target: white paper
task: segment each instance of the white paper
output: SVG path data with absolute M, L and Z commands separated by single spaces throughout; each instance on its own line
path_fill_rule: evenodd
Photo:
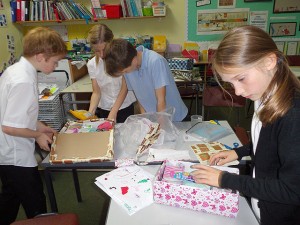
M 95 184 L 110 196 L 114 200 L 130 215 L 132 215 L 143 208 L 153 203 L 153 196 L 152 183 L 153 175 L 149 173 L 140 167 L 136 165 L 130 165 L 132 166 L 121 167 L 114 170 L 96 178 Z
M 147 160 L 147 162 L 159 161 L 163 161 L 167 159 L 172 160 L 191 160 L 191 158 L 188 150 L 183 150 L 165 149 L 159 149 L 149 148 L 149 154 Z

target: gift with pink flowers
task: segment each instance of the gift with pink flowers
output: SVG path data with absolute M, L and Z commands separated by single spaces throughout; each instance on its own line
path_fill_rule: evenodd
M 190 209 L 203 212 L 215 214 L 233 218 L 237 216 L 239 208 L 239 193 L 228 189 L 224 189 L 202 184 L 197 184 L 189 174 L 195 169 L 191 169 L 191 165 L 196 164 L 194 163 L 174 160 L 166 160 L 159 169 L 154 179 L 153 188 L 154 201 L 159 204 L 163 204 L 175 207 Z M 239 170 L 235 168 L 216 166 L 213 167 L 233 173 L 239 173 Z

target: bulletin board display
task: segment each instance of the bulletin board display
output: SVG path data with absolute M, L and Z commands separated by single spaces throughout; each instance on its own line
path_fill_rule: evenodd
M 246 24 L 250 24 L 250 13 L 255 12 L 266 12 L 267 18 L 266 28 L 266 32 L 270 32 L 270 23 L 292 23 L 296 23 L 296 29 L 295 34 L 289 36 L 289 38 L 300 38 L 300 12 L 286 13 L 282 13 L 273 12 L 274 2 L 262 0 L 249 1 L 241 0 L 235 1 L 235 6 L 230 8 L 225 9 L 219 6 L 219 1 L 207 0 L 186 0 L 187 20 L 186 37 L 187 41 L 194 41 L 198 42 L 207 41 L 219 41 L 228 30 L 234 27 Z

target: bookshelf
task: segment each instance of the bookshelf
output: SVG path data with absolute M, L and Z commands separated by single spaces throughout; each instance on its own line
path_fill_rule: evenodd
M 82 3 L 78 3 L 73 0 L 56 1 L 48 0 L 14 0 L 11 5 L 12 17 L 14 15 L 13 22 L 22 26 L 53 25 L 94 24 L 100 21 L 107 20 L 121 20 L 144 19 L 152 19 L 156 18 L 160 19 L 165 16 L 166 6 L 164 9 L 164 14 L 154 14 L 155 11 L 153 7 L 153 15 L 143 14 L 141 7 L 135 8 L 136 12 L 133 16 L 132 12 L 130 15 L 126 13 L 124 17 L 125 10 L 122 3 L 125 0 L 121 0 L 119 4 L 105 4 L 101 7 L 99 0 L 91 0 L 91 5 L 85 5 Z M 131 2 L 140 2 L 140 0 L 127 0 Z M 97 2 L 97 6 L 96 4 L 92 2 Z
M 130 17 L 110 18 L 99 18 L 96 20 L 88 20 L 88 23 L 87 21 L 83 19 L 63 20 L 54 20 L 34 21 L 17 21 L 14 23 L 20 25 L 25 26 L 39 26 L 58 25 L 66 25 L 85 24 L 97 24 L 98 22 L 110 20 L 130 20 L 157 19 L 161 19 L 165 17 L 166 16 L 144 16 L 140 17 Z

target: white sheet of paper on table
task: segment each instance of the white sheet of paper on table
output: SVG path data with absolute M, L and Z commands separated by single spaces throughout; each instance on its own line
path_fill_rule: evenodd
M 191 160 L 191 158 L 188 150 L 183 150 L 165 149 L 159 149 L 151 148 L 150 146 L 149 150 L 148 159 L 147 157 L 147 162 L 159 161 L 163 161 L 167 159 L 172 160 Z
M 127 166 L 118 168 L 110 172 L 104 174 L 96 178 L 95 184 L 105 192 L 123 208 L 130 215 L 132 215 L 141 209 L 153 203 L 153 198 L 152 181 L 154 176 L 140 167 L 136 165 Z

